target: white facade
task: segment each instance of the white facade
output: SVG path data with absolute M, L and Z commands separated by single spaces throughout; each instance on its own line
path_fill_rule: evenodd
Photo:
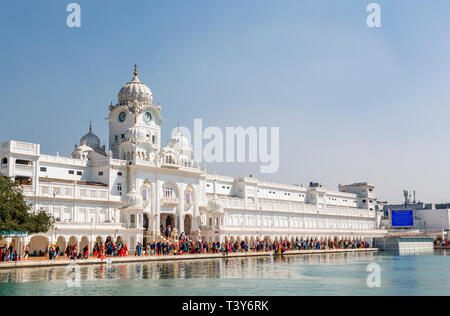
M 138 241 L 143 242 L 159 238 L 161 226 L 169 225 L 196 238 L 202 236 L 210 240 L 266 239 L 319 238 L 327 239 L 333 238 L 367 239 L 384 235 L 384 231 L 378 229 L 378 218 L 374 207 L 375 203 L 374 185 L 366 183 L 339 186 L 339 191 L 326 190 L 316 183 L 306 187 L 263 182 L 251 177 L 235 178 L 209 174 L 194 160 L 192 147 L 184 136 L 178 132 L 165 147 L 161 147 L 161 107 L 153 104 L 152 92 L 138 79 L 136 69 L 133 79 L 120 90 L 117 105 L 109 105 L 109 152 L 105 153 L 105 147 L 90 128 L 89 133 L 83 136 L 70 157 L 53 156 L 40 154 L 40 145 L 9 140 L 0 144 L 0 173 L 21 181 L 27 201 L 31 203 L 34 210 L 44 209 L 57 219 L 54 231 L 27 239 L 32 250 L 42 248 L 45 243 L 59 243 L 61 247 L 76 244 L 81 248 L 88 244 L 91 249 L 96 242 L 121 239 L 132 250 Z

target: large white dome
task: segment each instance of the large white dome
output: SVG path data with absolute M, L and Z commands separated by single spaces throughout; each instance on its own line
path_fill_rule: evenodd
M 144 105 L 148 105 L 148 106 L 153 104 L 153 96 L 151 91 L 145 84 L 141 82 L 137 76 L 136 64 L 135 67 L 134 76 L 132 80 L 122 87 L 118 95 L 119 105 L 128 105 L 135 101 L 135 100 Z

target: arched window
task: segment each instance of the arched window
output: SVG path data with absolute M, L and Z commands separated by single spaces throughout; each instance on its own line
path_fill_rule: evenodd
M 170 183 L 165 183 L 163 186 L 163 197 L 167 199 L 170 199 L 177 198 L 177 192 L 175 187 Z
M 193 201 L 193 192 L 194 192 L 193 188 L 189 185 L 186 189 L 185 192 L 185 201 L 187 204 L 191 204 Z
M 170 155 L 167 155 L 165 158 L 165 162 L 168 164 L 175 164 L 175 161 L 172 155 L 168 154 Z
M 142 187 L 141 188 L 141 193 L 143 201 L 146 206 L 151 200 L 151 184 L 149 183 L 144 183 Z
M 185 190 L 184 194 L 185 204 L 185 209 L 186 211 L 190 209 L 191 209 L 192 205 L 193 205 L 194 195 L 194 190 L 192 186 L 190 185 L 189 184 Z
M 2 158 L 1 163 L 3 165 L 7 164 L 8 163 L 8 159 L 5 157 L 6 158 Z

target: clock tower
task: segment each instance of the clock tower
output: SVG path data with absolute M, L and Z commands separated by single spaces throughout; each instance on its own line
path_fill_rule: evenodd
M 161 116 L 161 106 L 153 104 L 153 95 L 149 88 L 143 83 L 138 78 L 137 66 L 135 64 L 133 79 L 122 87 L 118 95 L 118 102 L 115 106 L 111 103 L 109 107 L 110 112 L 107 119 L 109 122 L 109 146 L 114 158 L 131 161 L 136 160 L 141 160 L 152 161 L 156 153 L 161 147 L 161 124 L 163 120 Z

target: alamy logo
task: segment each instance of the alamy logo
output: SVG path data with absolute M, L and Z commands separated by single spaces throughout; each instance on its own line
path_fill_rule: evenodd
M 226 127 L 224 132 L 220 127 L 212 126 L 203 129 L 203 123 L 201 119 L 195 119 L 193 138 L 190 130 L 185 127 L 178 127 L 181 133 L 193 146 L 195 159 L 201 162 L 211 163 L 214 162 L 237 162 L 260 163 L 260 173 L 274 173 L 278 171 L 279 165 L 279 127 Z M 178 132 L 178 128 L 172 131 L 172 136 Z
M 371 272 L 367 278 L 367 286 L 370 288 L 377 288 L 381 287 L 381 266 L 375 263 L 370 263 L 367 268 L 367 272 Z
M 367 12 L 371 12 L 367 18 L 366 22 L 368 27 L 371 28 L 380 28 L 381 26 L 381 8 L 379 4 L 375 3 L 369 3 L 366 8 Z
M 71 3 L 67 5 L 66 11 L 71 13 L 67 16 L 66 23 L 66 25 L 70 28 L 76 27 L 80 28 L 81 26 L 81 8 L 79 4 L 77 3 Z

